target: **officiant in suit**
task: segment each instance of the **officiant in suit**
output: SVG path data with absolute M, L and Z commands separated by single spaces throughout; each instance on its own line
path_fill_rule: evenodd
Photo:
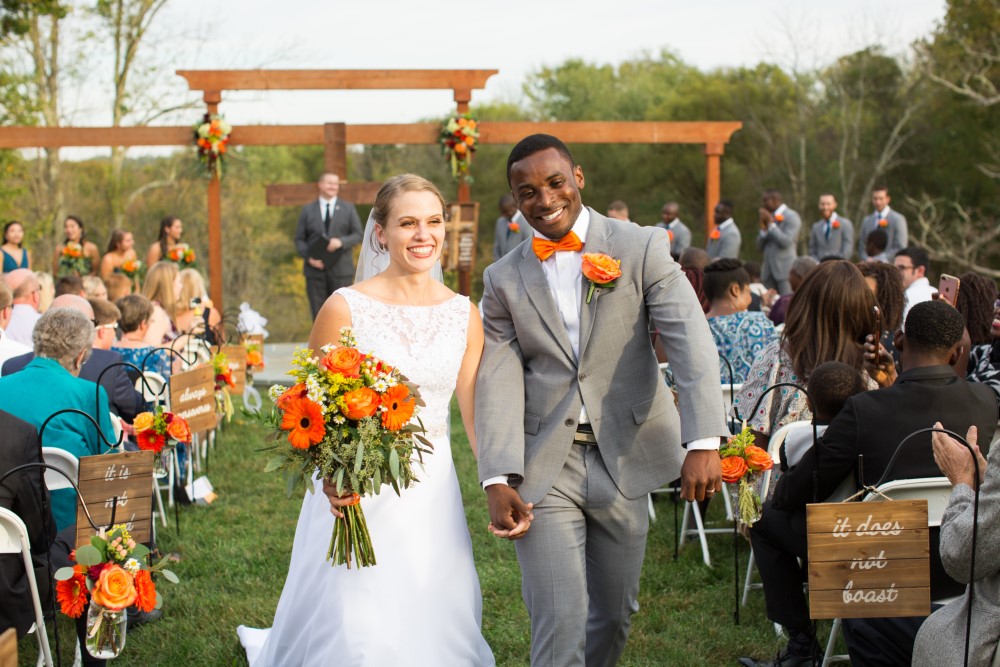
M 296 250 L 304 260 L 303 272 L 306 280 L 306 289 L 314 321 L 326 298 L 337 289 L 353 283 L 355 270 L 353 259 L 352 248 L 362 241 L 363 231 L 357 212 L 353 204 L 338 198 L 340 180 L 337 174 L 324 172 L 318 182 L 319 198 L 303 208 L 298 221 L 295 237 Z
M 721 489 L 720 439 L 726 432 L 718 383 L 718 357 L 701 306 L 688 280 L 670 256 L 668 236 L 663 230 L 610 219 L 582 204 L 583 172 L 561 140 L 540 133 L 523 139 L 512 151 L 507 164 L 508 181 L 520 210 L 534 231 L 532 240 L 485 269 L 483 302 L 485 345 L 477 381 L 475 414 L 480 480 L 487 492 L 493 534 L 514 539 L 522 575 L 522 594 L 532 622 L 531 665 L 614 665 L 624 649 L 637 599 L 648 525 L 646 493 L 680 476 L 684 498 L 699 501 Z M 651 321 L 659 331 L 677 380 L 680 415 L 661 376 L 648 333 Z M 583 258 L 598 254 L 620 264 L 621 277 L 594 288 L 583 272 Z

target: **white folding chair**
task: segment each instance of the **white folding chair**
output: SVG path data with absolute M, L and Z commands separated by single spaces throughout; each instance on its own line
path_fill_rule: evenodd
M 21 554 L 32 598 L 35 615 L 35 622 L 34 631 L 37 635 L 39 644 L 41 663 L 49 667 L 53 667 L 53 662 L 47 634 L 43 612 L 33 566 L 29 539 L 25 525 L 18 515 L 6 508 L 0 507 L 0 553 L 7 554 Z
M 932 477 L 888 481 L 877 488 L 879 493 L 893 500 L 911 500 L 926 499 L 928 503 L 928 528 L 940 527 L 944 512 L 948 505 L 952 489 L 950 481 L 945 477 Z M 824 654 L 822 666 L 826 667 L 835 662 L 845 662 L 851 660 L 847 654 L 834 654 L 835 647 L 841 631 L 841 619 L 834 619 Z M 882 500 L 882 496 L 873 492 L 864 498 L 865 502 Z M 993 665 L 999 665 L 997 656 L 994 656 Z M 936 603 L 943 603 L 945 600 L 937 600 Z
M 75 483 L 78 481 L 79 461 L 74 455 L 62 449 L 54 447 L 42 447 L 42 455 L 44 463 L 58 468 L 65 476 L 59 472 L 46 468 L 44 474 L 45 484 L 50 492 L 63 489 L 72 489 L 73 485 L 66 476 Z

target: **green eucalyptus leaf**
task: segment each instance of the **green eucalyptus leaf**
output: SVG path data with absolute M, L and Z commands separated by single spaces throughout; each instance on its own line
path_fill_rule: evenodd
M 145 545 L 141 544 L 137 544 L 135 548 L 132 550 L 131 557 L 141 562 L 143 562 L 150 551 Z
M 284 463 L 285 463 L 286 459 L 284 455 L 276 455 L 269 460 L 264 468 L 264 472 L 267 473 L 273 472 L 281 468 Z
M 345 469 L 341 468 L 337 470 L 336 485 L 337 495 L 343 495 L 344 487 L 344 477 Z
M 162 606 L 162 598 L 161 594 L 157 591 L 156 593 L 155 604 L 155 609 L 160 609 Z
M 76 551 L 76 562 L 81 565 L 88 567 L 94 566 L 103 562 L 103 555 L 97 548 L 91 545 L 86 545 L 79 547 Z
M 72 567 L 61 567 L 53 575 L 55 580 L 59 581 L 63 581 L 71 579 L 75 573 L 75 569 Z
M 163 569 L 160 573 L 169 581 L 172 583 L 177 584 L 179 583 L 179 579 L 176 574 L 171 571 L 167 569 Z
M 360 472 L 362 468 L 364 452 L 364 446 L 362 441 L 358 441 L 357 450 L 355 457 L 354 468 L 354 473 L 356 474 Z

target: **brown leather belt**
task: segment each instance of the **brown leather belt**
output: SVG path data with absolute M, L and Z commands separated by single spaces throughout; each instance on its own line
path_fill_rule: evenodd
M 592 427 L 590 424 L 579 424 L 573 440 L 574 444 L 589 445 L 597 445 L 597 439 Z

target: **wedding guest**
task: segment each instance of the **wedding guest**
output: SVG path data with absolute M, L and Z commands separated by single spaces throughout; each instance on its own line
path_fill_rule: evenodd
M 973 346 L 970 352 L 967 368 L 967 379 L 972 382 L 986 384 L 1000 399 L 1000 300 L 995 302 L 990 325 L 990 339 L 988 343 Z
M 656 226 L 667 230 L 670 239 L 671 255 L 677 261 L 686 248 L 690 247 L 692 235 L 690 230 L 679 218 L 679 206 L 675 201 L 665 203 L 661 210 L 661 221 L 656 223 Z
M 118 323 L 121 338 L 112 344 L 112 351 L 119 353 L 123 360 L 140 368 L 156 372 L 165 378 L 171 375 L 171 361 L 169 352 L 151 353 L 154 347 L 145 341 L 154 309 L 153 303 L 144 296 L 136 294 L 123 297 L 115 303 L 121 314 Z M 130 376 L 134 381 L 138 375 L 129 370 Z
M 876 229 L 868 235 L 865 241 L 865 252 L 863 256 L 864 261 L 869 262 L 873 262 L 892 263 L 886 252 L 888 242 L 888 236 L 884 230 L 880 229 Z
M 900 272 L 904 286 L 906 300 L 903 313 L 904 327 L 908 311 L 916 304 L 932 299 L 937 290 L 930 285 L 927 275 L 929 268 L 929 256 L 926 250 L 917 246 L 909 246 L 898 251 L 893 260 L 894 265 Z
M 55 296 L 56 298 L 65 294 L 70 294 L 85 297 L 86 292 L 82 278 L 76 275 L 67 274 L 59 277 L 56 281 L 55 286 Z
M 682 268 L 691 268 L 703 271 L 711 260 L 707 251 L 703 249 L 694 247 L 687 247 L 680 255 L 679 262 Z
M 120 273 L 112 273 L 105 281 L 107 292 L 107 300 L 115 302 L 122 297 L 132 293 L 133 287 L 133 281 L 126 276 Z
M 36 323 L 41 316 L 39 309 L 41 288 L 35 275 L 30 269 L 18 269 L 4 275 L 4 280 L 12 293 L 12 312 L 5 333 L 11 339 L 27 346 L 32 346 L 32 332 Z
M 777 298 L 777 293 L 772 290 L 768 290 L 761 281 L 760 275 L 761 271 L 760 264 L 754 261 L 746 261 L 743 266 L 750 278 L 751 304 L 748 309 L 753 312 L 761 311 L 767 314 L 770 310 L 772 304 Z
M 157 347 L 176 338 L 178 331 L 173 320 L 181 293 L 182 285 L 177 264 L 167 261 L 161 261 L 150 267 L 143 285 L 142 294 L 153 303 L 153 311 L 145 339 L 148 344 Z
M 836 212 L 837 202 L 833 194 L 825 193 L 819 196 L 818 207 L 822 218 L 813 224 L 809 239 L 809 255 L 818 261 L 828 258 L 850 259 L 853 255 L 854 231 L 853 222 Z
M 974 346 L 989 345 L 992 341 L 992 325 L 994 318 L 994 306 L 998 296 L 996 283 L 991 279 L 970 271 L 958 276 L 960 283 L 955 306 L 962 315 L 970 336 L 970 344 Z
M 85 360 L 89 357 L 94 337 L 94 325 L 82 312 L 66 308 L 53 307 L 40 318 L 33 331 L 35 356 L 18 374 L 0 376 L 0 404 L 9 412 L 39 429 L 53 413 L 66 408 L 79 409 L 95 417 L 109 414 L 108 397 L 103 387 L 95 388 L 93 383 L 78 377 Z M 90 424 L 82 424 L 80 415 L 62 414 L 49 421 L 42 436 L 43 445 L 63 449 L 77 457 L 99 454 L 108 449 Z M 57 531 L 74 524 L 76 517 L 76 494 L 71 488 L 52 492 L 52 509 Z M 115 442 L 110 420 L 100 419 L 102 433 L 109 442 Z
M 721 357 L 726 361 L 720 363 L 721 384 L 743 384 L 756 357 L 769 345 L 779 339 L 773 325 L 763 313 L 747 311 L 751 298 L 749 286 L 750 278 L 739 259 L 720 258 L 706 267 L 704 273 L 704 292 L 710 303 L 710 308 L 707 313 L 709 327 Z
M 888 188 L 882 184 L 873 188 L 871 199 L 874 211 L 863 220 L 859 234 L 859 254 L 863 257 L 866 250 L 864 246 L 869 234 L 877 229 L 883 230 L 887 236 L 887 247 L 885 248 L 887 259 L 878 261 L 887 261 L 891 262 L 897 253 L 908 245 L 908 232 L 906 218 L 901 214 L 891 209 L 889 205 L 891 200 Z
M 11 221 L 5 224 L 3 231 L 3 242 L 0 246 L 0 253 L 2 253 L 2 273 L 8 273 L 18 268 L 31 269 L 31 255 L 24 247 L 23 242 L 25 233 L 23 225 L 17 221 Z
M 86 276 L 82 281 L 85 298 L 107 299 L 108 293 L 105 282 L 97 276 Z
M 901 327 L 903 310 L 905 298 L 901 274 L 893 265 L 885 262 L 863 262 L 856 264 L 864 276 L 867 284 L 875 296 L 881 313 L 882 329 L 880 343 L 898 364 L 899 353 L 894 346 L 894 335 Z M 964 349 L 969 350 L 967 345 Z
M 175 247 L 180 244 L 183 233 L 183 224 L 180 218 L 173 216 L 167 216 L 160 220 L 158 239 L 148 248 L 146 259 L 146 266 L 151 267 L 156 263 L 169 257 L 169 252 Z
M 128 261 L 137 261 L 137 256 L 134 246 L 134 238 L 132 232 L 120 229 L 114 229 L 111 234 L 106 252 L 102 258 L 100 266 L 100 277 L 106 281 L 115 271 L 120 271 L 123 264 Z
M 52 301 L 55 297 L 55 284 L 52 274 L 42 271 L 35 271 L 34 274 L 39 284 L 40 290 L 40 297 L 38 309 L 39 313 L 44 313 L 50 306 Z
M 497 261 L 525 240 L 531 238 L 531 231 L 523 217 L 519 215 L 513 196 L 509 193 L 505 193 L 499 200 L 500 217 L 496 220 L 493 249 L 493 261 Z
M 31 348 L 10 338 L 5 331 L 10 320 L 13 308 L 13 294 L 5 281 L 0 281 L 0 369 L 2 369 L 3 363 L 8 359 L 30 352 Z M 2 370 L 0 370 L 0 376 L 2 376 Z
M 53 274 L 57 276 L 70 275 L 82 276 L 87 275 L 96 275 L 100 261 L 100 254 L 96 245 L 85 238 L 85 228 L 81 218 L 71 215 L 66 217 L 64 224 L 64 241 L 56 247 L 52 260 Z
M 623 200 L 614 200 L 608 205 L 607 212 L 607 217 L 614 219 L 625 221 L 630 221 L 628 205 Z
M 762 268 L 762 278 L 764 285 L 777 291 L 779 295 L 789 294 L 792 290 L 788 276 L 792 264 L 795 260 L 797 242 L 802 223 L 799 214 L 784 203 L 781 192 L 772 188 L 765 191 L 762 196 L 762 205 L 759 209 L 760 230 L 756 242 L 763 255 Z
M 962 662 L 966 654 L 965 639 L 967 631 L 970 635 L 968 665 L 990 665 L 1000 637 L 1000 625 L 996 621 L 1000 611 L 1000 574 L 996 565 L 1000 560 L 996 536 L 1000 530 L 1000 466 L 995 459 L 1000 455 L 989 451 L 989 465 L 978 450 L 990 442 L 987 435 L 970 426 L 965 438 L 977 453 L 979 478 L 968 450 L 951 436 L 935 432 L 932 437 L 934 457 L 941 471 L 954 486 L 941 523 L 940 556 L 949 575 L 972 587 L 972 631 L 966 626 L 970 596 L 965 594 L 931 614 L 920 627 L 913 649 L 913 665 L 932 665 L 955 664 Z M 974 489 L 978 486 L 980 490 L 978 517 L 974 511 Z M 978 524 L 978 537 L 975 555 L 972 549 L 973 526 Z M 970 581 L 973 558 L 975 558 L 975 581 Z
M 352 248 L 363 241 L 363 229 L 354 204 L 338 197 L 341 180 L 337 174 L 324 172 L 317 183 L 319 198 L 302 208 L 294 237 L 297 253 L 304 259 L 303 269 L 312 316 L 314 320 L 325 301 L 334 291 L 353 282 L 355 271 Z
M 857 267 L 843 260 L 822 263 L 806 277 L 789 307 L 781 340 L 768 346 L 756 360 L 741 391 L 734 399 L 734 408 L 740 418 L 746 418 L 751 429 L 758 433 L 758 445 L 762 444 L 778 428 L 793 421 L 808 420 L 812 417 L 803 393 L 790 388 L 786 393 L 776 389 L 769 394 L 754 414 L 750 414 L 761 393 L 776 382 L 805 383 L 816 367 L 827 361 L 839 361 L 860 371 L 864 371 L 863 341 L 874 326 L 873 308 L 876 304 L 875 298 Z M 877 388 L 877 383 L 869 377 L 865 380 L 870 388 Z
M 175 310 L 173 319 L 178 332 L 193 332 L 210 343 L 214 345 L 217 339 L 216 330 L 221 322 L 221 314 L 213 305 L 207 294 L 207 289 L 201 274 L 196 269 L 184 269 L 179 272 L 182 286 Z
M 792 292 L 779 296 L 771 305 L 768 316 L 775 326 L 785 323 L 788 306 L 803 280 L 818 266 L 818 262 L 810 256 L 803 256 L 795 259 L 790 268 L 788 275 L 788 281 Z
M 710 259 L 714 259 L 719 257 L 738 258 L 741 250 L 742 240 L 740 231 L 733 219 L 733 205 L 731 201 L 723 199 L 719 201 L 714 210 L 714 217 L 715 227 L 709 234 L 706 249 Z

